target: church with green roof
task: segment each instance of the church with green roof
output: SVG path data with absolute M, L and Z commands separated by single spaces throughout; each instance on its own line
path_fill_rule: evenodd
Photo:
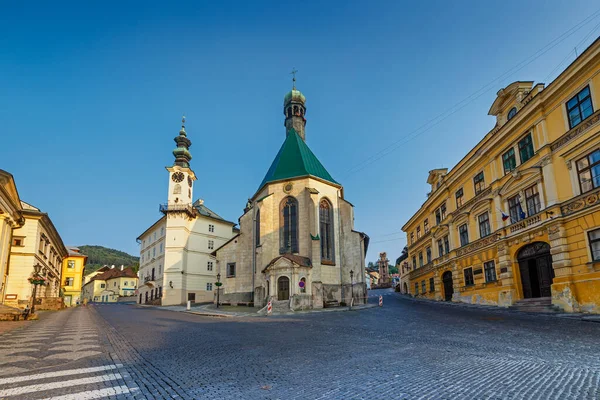
M 284 96 L 283 107 L 285 136 L 282 144 L 253 196 L 248 200 L 243 215 L 239 218 L 240 232 L 213 252 L 222 282 L 218 298 L 221 303 L 236 305 L 251 305 L 264 309 L 270 301 L 274 312 L 319 308 L 362 303 L 366 302 L 365 261 L 369 240 L 367 234 L 354 230 L 354 206 L 345 199 L 343 187 L 328 171 L 306 143 L 306 97 L 295 87 L 295 76 L 292 90 Z

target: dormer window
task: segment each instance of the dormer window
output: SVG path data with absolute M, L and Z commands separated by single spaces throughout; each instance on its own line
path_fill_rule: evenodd
M 509 110 L 507 117 L 508 120 L 512 119 L 516 114 L 517 113 L 517 109 L 518 108 L 514 107 Z

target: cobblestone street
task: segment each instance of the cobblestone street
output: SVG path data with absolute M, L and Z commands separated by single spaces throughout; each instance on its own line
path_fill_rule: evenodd
M 359 311 L 261 317 L 218 318 L 126 305 L 99 305 L 48 314 L 39 321 L 0 335 L 0 399 L 184 398 L 247 399 L 522 399 L 600 399 L 600 324 L 569 319 L 458 307 L 441 304 L 415 302 L 388 291 L 372 291 L 372 302 L 380 292 L 384 295 L 384 307 Z

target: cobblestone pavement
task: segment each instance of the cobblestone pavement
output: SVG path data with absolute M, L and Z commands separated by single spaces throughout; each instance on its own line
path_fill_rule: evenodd
M 52 398 L 65 399 L 107 398 L 257 399 L 600 399 L 600 324 L 589 322 L 492 310 L 471 309 L 410 301 L 388 291 L 371 291 L 372 301 L 384 294 L 384 307 L 359 311 L 243 318 L 216 318 L 143 307 L 119 305 L 102 305 L 61 312 L 36 324 L 0 336 L 0 397 L 30 399 Z

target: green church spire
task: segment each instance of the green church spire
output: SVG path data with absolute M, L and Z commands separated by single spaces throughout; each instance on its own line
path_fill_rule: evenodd
M 189 168 L 190 167 L 189 163 L 192 158 L 189 148 L 192 144 L 190 140 L 187 138 L 187 134 L 185 130 L 185 116 L 182 116 L 182 126 L 178 136 L 175 137 L 174 140 L 178 146 L 173 150 L 173 155 L 175 156 L 175 160 L 174 165 L 182 167 Z

